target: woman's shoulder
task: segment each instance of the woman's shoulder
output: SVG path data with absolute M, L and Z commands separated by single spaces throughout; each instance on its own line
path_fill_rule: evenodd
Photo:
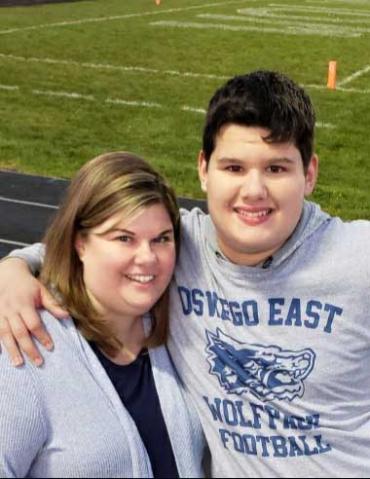
M 76 331 L 76 327 L 73 320 L 70 316 L 64 319 L 60 319 L 55 316 L 45 309 L 38 309 L 38 313 L 42 323 L 49 332 L 53 334 L 59 335 L 63 335 L 70 334 Z
M 37 312 L 40 318 L 41 322 L 52 338 L 55 346 L 56 346 L 52 352 L 48 352 L 39 343 L 37 345 L 43 357 L 48 356 L 47 361 L 45 359 L 44 364 L 47 364 L 55 353 L 55 351 L 61 352 L 65 349 L 65 347 L 73 343 L 73 336 L 76 336 L 77 331 L 72 318 L 60 320 L 44 309 L 38 309 Z M 13 371 L 17 371 L 25 369 L 38 371 L 37 369 L 29 359 L 24 354 L 24 366 L 17 368 L 14 367 L 7 352 L 2 348 L 0 356 L 0 370 L 3 376 L 10 373 L 13 374 Z

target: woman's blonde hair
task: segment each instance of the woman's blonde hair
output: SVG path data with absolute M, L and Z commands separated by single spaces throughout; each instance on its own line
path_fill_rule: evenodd
M 84 236 L 93 228 L 101 224 L 115 214 L 122 212 L 128 217 L 141 208 L 161 203 L 168 212 L 174 229 L 177 253 L 179 248 L 180 225 L 179 212 L 175 195 L 164 179 L 142 158 L 126 152 L 115 152 L 102 155 L 86 163 L 80 170 L 70 184 L 65 199 L 45 235 L 46 254 L 41 276 L 43 283 L 53 290 L 75 321 L 77 326 L 88 341 L 92 341 L 108 352 L 113 352 L 123 346 L 112 334 L 109 328 L 94 308 L 86 290 L 83 278 L 83 267 L 75 248 L 76 234 Z M 152 310 L 153 321 L 151 333 L 147 341 L 147 346 L 154 347 L 164 343 L 167 339 L 168 327 L 168 288 Z

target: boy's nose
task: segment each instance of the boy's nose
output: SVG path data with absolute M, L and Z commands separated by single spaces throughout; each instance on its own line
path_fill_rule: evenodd
M 267 189 L 264 177 L 262 173 L 258 171 L 250 171 L 245 177 L 241 189 L 241 193 L 243 198 L 255 200 L 264 199 L 267 197 Z

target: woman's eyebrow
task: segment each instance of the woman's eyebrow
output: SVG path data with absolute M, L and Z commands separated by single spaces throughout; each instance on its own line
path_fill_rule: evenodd
M 95 233 L 98 236 L 104 236 L 108 234 L 110 234 L 123 233 L 128 235 L 135 236 L 135 233 L 128 230 L 122 228 L 112 227 L 108 229 L 107 230 Z
M 166 230 L 165 230 L 158 234 L 157 236 L 160 236 L 168 234 L 173 234 L 174 232 L 173 228 L 171 228 Z

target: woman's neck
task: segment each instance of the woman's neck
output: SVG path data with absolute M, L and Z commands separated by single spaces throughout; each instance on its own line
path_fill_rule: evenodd
M 112 317 L 106 318 L 106 322 L 114 335 L 122 345 L 121 349 L 111 354 L 104 353 L 110 360 L 117 364 L 125 365 L 134 361 L 140 353 L 144 346 L 145 342 L 145 333 L 142 317 L 119 317 L 115 318 Z

